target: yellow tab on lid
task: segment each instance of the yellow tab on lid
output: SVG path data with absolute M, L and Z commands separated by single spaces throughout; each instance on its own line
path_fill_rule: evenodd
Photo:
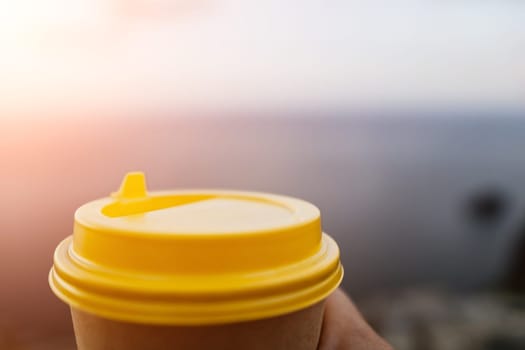
M 119 199 L 133 199 L 146 197 L 147 193 L 145 177 L 142 172 L 131 172 L 126 175 L 121 184 L 120 188 L 118 192 L 112 193 L 112 196 Z

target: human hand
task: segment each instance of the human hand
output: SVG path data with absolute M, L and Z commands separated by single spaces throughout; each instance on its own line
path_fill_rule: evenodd
M 339 288 L 327 299 L 326 304 L 322 332 L 318 350 L 393 350 L 391 346 L 378 336 L 366 322 L 348 296 Z

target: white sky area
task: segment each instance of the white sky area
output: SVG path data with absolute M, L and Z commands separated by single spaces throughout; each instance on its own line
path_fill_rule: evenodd
M 71 114 L 75 111 L 120 112 L 154 109 L 283 106 L 317 107 L 392 104 L 494 106 L 525 107 L 525 1 L 510 0 L 416 1 L 387 0 L 349 1 L 303 0 L 274 1 L 226 0 L 149 1 L 71 0 L 0 0 L 0 117 L 20 115 Z

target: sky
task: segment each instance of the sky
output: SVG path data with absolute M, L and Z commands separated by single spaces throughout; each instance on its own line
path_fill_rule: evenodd
M 223 0 L 182 0 L 178 1 L 112 0 L 0 0 L 0 113 L 2 117 L 24 115 L 71 115 L 83 111 L 87 113 L 125 113 L 137 111 L 235 107 L 290 106 L 314 107 L 391 104 L 500 106 L 525 108 L 525 2 L 509 0 L 464 1 L 397 0 L 345 1 L 297 0 L 281 1 Z

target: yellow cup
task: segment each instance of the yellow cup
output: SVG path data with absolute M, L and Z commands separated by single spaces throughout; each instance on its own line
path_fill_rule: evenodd
M 267 319 L 275 320 L 308 310 L 322 310 L 322 302 L 341 282 L 343 273 L 336 243 L 321 230 L 320 211 L 310 203 L 290 197 L 252 192 L 206 190 L 158 192 L 147 193 L 143 173 L 130 173 L 125 178 L 119 191 L 106 198 L 87 203 L 76 210 L 73 235 L 61 242 L 55 251 L 54 264 L 49 275 L 49 283 L 54 293 L 72 307 L 77 338 L 79 342 L 78 318 L 82 315 L 107 322 L 135 327 L 142 325 L 159 330 L 169 327 L 210 329 L 217 326 L 247 324 Z M 106 330 L 105 336 L 112 337 Z

